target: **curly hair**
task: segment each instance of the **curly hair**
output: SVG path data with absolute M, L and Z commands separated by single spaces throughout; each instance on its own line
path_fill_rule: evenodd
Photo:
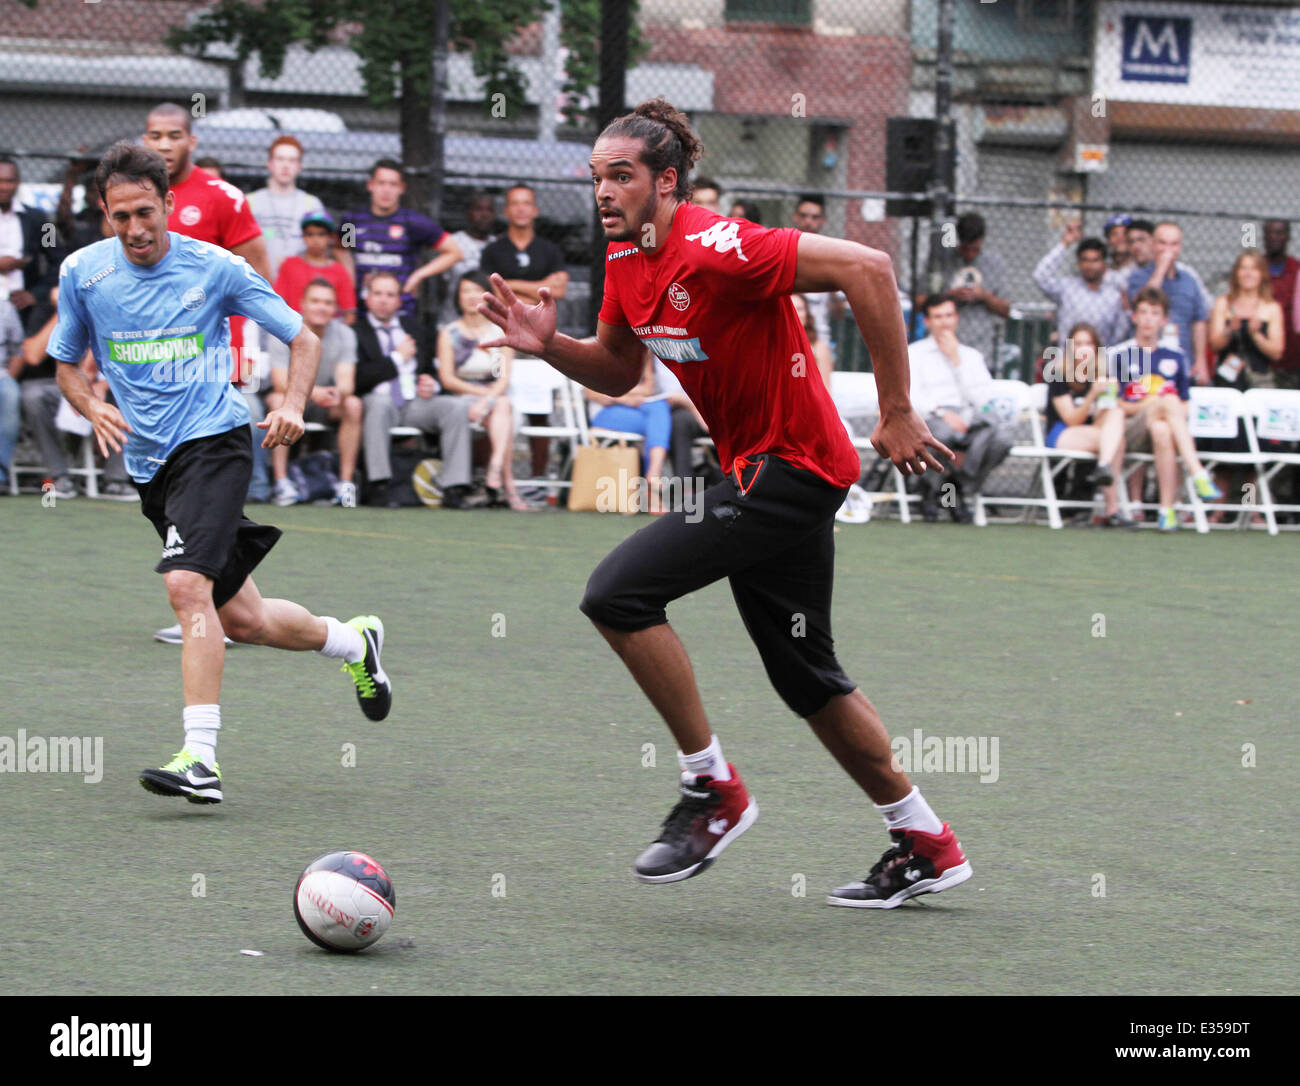
M 661 96 L 639 103 L 631 113 L 615 119 L 602 132 L 600 138 L 621 136 L 642 141 L 644 147 L 639 158 L 655 176 L 671 167 L 677 171 L 677 182 L 672 195 L 682 200 L 688 199 L 692 188 L 689 178 L 690 171 L 704 153 L 702 143 L 691 128 L 687 117 Z

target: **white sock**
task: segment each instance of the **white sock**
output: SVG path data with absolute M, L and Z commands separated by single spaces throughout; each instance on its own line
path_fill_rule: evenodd
M 361 633 L 354 628 L 332 617 L 327 616 L 323 619 L 327 625 L 327 638 L 324 647 L 317 651 L 325 657 L 342 659 L 348 662 L 357 662 L 365 658 L 366 643 Z
M 1194 480 L 1208 480 L 1209 477 L 1207 469 L 1202 468 L 1199 472 L 1195 473 L 1193 477 Z
M 216 704 L 186 705 L 183 710 L 183 722 L 185 733 L 185 748 L 192 752 L 206 765 L 211 769 L 216 764 L 215 749 L 217 733 L 220 728 L 220 706 Z
M 894 803 L 885 805 L 875 805 L 882 815 L 889 830 L 902 829 L 914 829 L 925 833 L 938 834 L 942 833 L 943 825 L 934 813 L 915 785 L 909 795 Z
M 704 750 L 688 755 L 678 750 L 677 755 L 683 777 L 689 777 L 692 781 L 700 776 L 707 775 L 718 781 L 730 781 L 732 777 L 716 736 L 711 736 L 710 744 Z

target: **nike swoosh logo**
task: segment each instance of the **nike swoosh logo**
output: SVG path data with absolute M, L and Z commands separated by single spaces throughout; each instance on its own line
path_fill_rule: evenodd
M 904 878 L 910 882 L 914 882 L 922 877 L 922 873 L 920 871 L 912 869 L 914 870 L 908 870 L 904 872 Z
M 197 786 L 212 784 L 216 783 L 220 779 L 214 776 L 210 777 L 196 777 L 192 771 L 186 771 L 186 780 L 192 785 Z

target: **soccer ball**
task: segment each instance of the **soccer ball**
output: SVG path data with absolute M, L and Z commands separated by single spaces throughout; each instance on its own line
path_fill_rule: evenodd
M 391 882 L 380 864 L 364 853 L 352 851 L 336 851 L 321 856 L 305 868 L 298 880 L 294 896 L 295 918 L 306 937 L 321 948 L 332 951 L 353 952 L 364 949 L 379 940 L 388 929 L 395 909 L 395 893 Z

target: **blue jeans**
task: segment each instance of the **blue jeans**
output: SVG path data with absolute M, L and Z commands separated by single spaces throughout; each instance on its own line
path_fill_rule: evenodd
M 13 455 L 20 429 L 20 411 L 21 393 L 17 381 L 6 372 L 0 370 L 0 480 L 7 485 Z
M 250 501 L 268 501 L 271 495 L 269 476 L 269 451 L 261 446 L 267 432 L 257 428 L 256 424 L 265 418 L 266 409 L 260 397 L 254 394 L 242 393 L 250 412 L 250 426 L 253 457 L 252 474 L 246 498 Z
M 644 435 L 645 439 L 643 450 L 643 471 L 648 470 L 650 450 L 654 448 L 669 449 L 672 421 L 671 405 L 665 400 L 648 402 L 639 407 L 615 404 L 604 407 L 592 419 L 592 426 Z

